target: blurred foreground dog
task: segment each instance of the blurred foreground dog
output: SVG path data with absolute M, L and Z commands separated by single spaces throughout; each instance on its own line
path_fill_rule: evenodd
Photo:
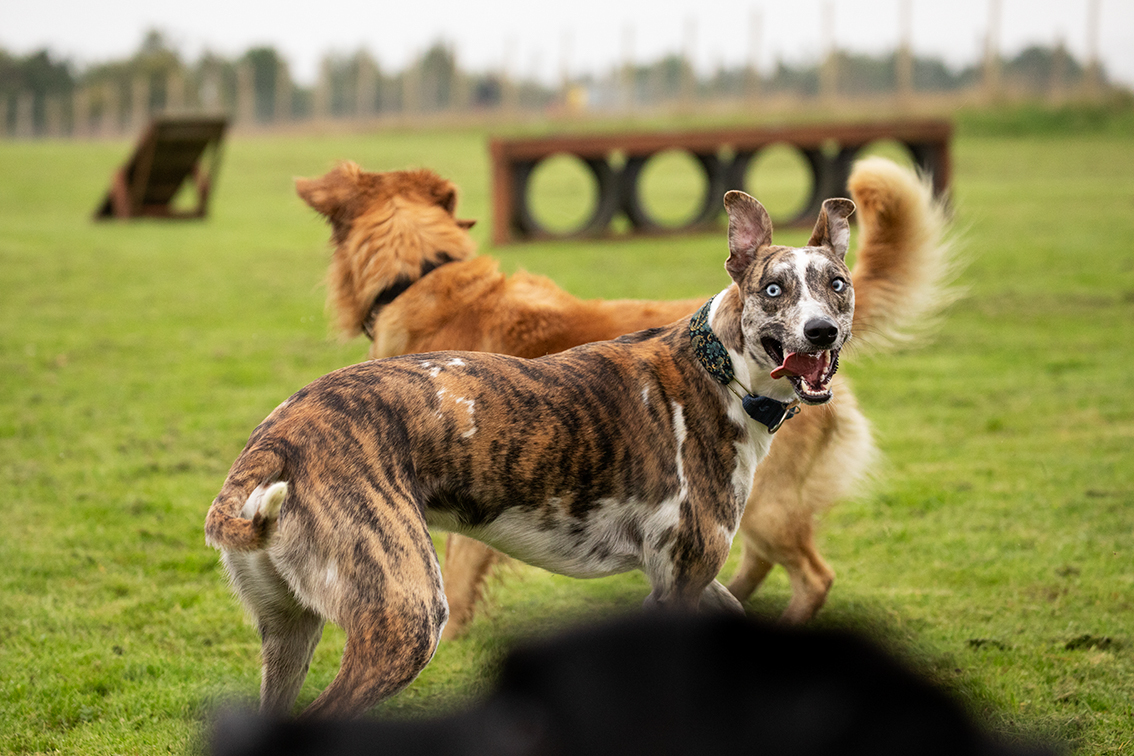
M 478 256 L 466 230 L 472 223 L 455 219 L 456 187 L 427 170 L 370 174 L 347 162 L 319 179 L 297 180 L 299 196 L 331 222 L 335 249 L 328 276 L 329 300 L 340 328 L 349 336 L 365 333 L 373 341 L 370 358 L 453 349 L 534 357 L 668 323 L 691 314 L 703 301 L 578 300 L 545 278 L 521 271 L 507 278 L 492 259 Z M 759 466 L 740 530 L 744 546 L 742 561 L 728 588 L 741 601 L 750 596 L 776 562 L 786 567 L 793 593 L 783 618 L 795 623 L 809 619 L 823 604 L 835 575 L 817 551 L 813 538 L 813 516 L 850 494 L 866 475 L 875 451 L 869 428 L 847 385 L 836 378 L 834 399 L 820 407 L 807 407 L 780 431 L 768 458 Z M 933 201 L 930 189 L 911 172 L 879 157 L 859 162 L 849 182 L 860 228 L 853 278 L 856 300 L 853 346 L 857 353 L 887 344 L 940 305 L 948 254 L 943 208 Z M 471 619 L 495 551 L 455 533 L 447 544 L 444 571 L 450 614 L 445 637 L 458 637 Z
M 681 609 L 743 609 L 715 577 L 725 562 L 752 487 L 754 471 L 796 403 L 822 404 L 830 400 L 841 349 L 850 337 L 855 298 L 846 264 L 851 200 L 827 199 L 806 247 L 773 246 L 769 216 L 755 199 L 737 190 L 726 194 L 730 285 L 689 317 L 668 325 L 534 359 L 473 352 L 434 352 L 375 360 L 338 370 L 306 386 L 274 410 L 253 432 L 207 514 L 207 541 L 219 549 L 235 589 L 258 624 L 262 640 L 261 710 L 286 714 L 295 702 L 326 620 L 340 625 L 347 635 L 338 675 L 305 712 L 318 717 L 353 717 L 406 686 L 432 658 L 448 615 L 439 566 L 428 527 L 460 532 L 534 565 L 580 579 L 641 569 L 652 585 L 646 604 Z
M 398 721 L 366 720 L 348 723 L 287 722 L 233 713 L 218 719 L 211 738 L 213 756 L 360 756 L 379 753 L 403 756 L 657 756 L 784 754 L 799 756 L 1055 756 L 1053 748 L 999 741 L 977 726 L 957 702 L 870 643 L 846 632 L 767 626 L 739 616 L 685 616 L 655 612 L 574 630 L 510 651 L 490 694 L 457 713 Z M 741 649 L 760 649 L 767 653 L 737 653 Z

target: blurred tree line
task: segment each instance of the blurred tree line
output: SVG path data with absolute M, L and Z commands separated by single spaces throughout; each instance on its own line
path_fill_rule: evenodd
M 136 52 L 124 59 L 81 68 L 44 50 L 18 57 L 0 48 L 0 133 L 22 136 L 116 134 L 135 128 L 156 112 L 225 112 L 241 124 L 277 124 L 303 120 L 499 110 L 542 111 L 553 109 L 620 110 L 678 102 L 748 99 L 779 96 L 800 98 L 884 96 L 902 92 L 935 93 L 961 92 L 979 87 L 989 81 L 988 60 L 955 71 L 940 60 L 896 52 L 878 57 L 838 50 L 822 62 L 793 65 L 779 61 L 771 71 L 758 73 L 747 67 L 722 68 L 700 77 L 683 56 L 674 54 L 646 64 L 629 64 L 552 86 L 532 80 L 515 79 L 502 72 L 471 72 L 460 67 L 453 47 L 437 42 L 402 71 L 385 70 L 365 49 L 350 55 L 330 54 L 324 58 L 317 83 L 305 87 L 293 81 L 285 57 L 271 46 L 253 47 L 233 60 L 207 52 L 195 61 L 185 61 L 159 31 L 149 31 Z M 1008 59 L 996 60 L 996 86 L 1017 96 L 1048 97 L 1057 92 L 1074 93 L 1089 86 L 1107 87 L 1105 72 L 1079 62 L 1061 46 L 1033 46 Z

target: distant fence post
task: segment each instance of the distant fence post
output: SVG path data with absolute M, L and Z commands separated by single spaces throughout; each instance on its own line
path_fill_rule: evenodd
M 420 88 L 421 82 L 420 67 L 417 63 L 406 68 L 402 75 L 402 116 L 414 116 L 418 114 L 420 107 Z
M 149 113 L 150 87 L 148 77 L 141 75 L 133 77 L 130 103 L 131 111 L 130 123 L 132 132 L 136 132 L 142 129 L 148 121 Z
M 120 130 L 121 100 L 120 85 L 116 82 L 111 82 L 102 88 L 102 106 L 100 122 L 100 132 L 103 137 L 110 137 L 117 136 Z
M 34 94 L 30 91 L 22 91 L 17 95 L 16 104 L 16 116 L 15 133 L 17 137 L 24 138 L 29 138 L 34 136 Z
M 224 99 L 220 77 L 216 70 L 208 70 L 204 75 L 198 93 L 198 100 L 201 106 L 207 111 L 218 112 L 224 109 Z
M 372 117 L 376 111 L 377 99 L 377 66 L 365 56 L 360 54 L 357 59 L 355 111 L 357 119 L 366 119 Z
M 173 70 L 168 75 L 166 81 L 166 96 L 164 110 L 167 113 L 184 111 L 186 108 L 185 78 L 178 70 Z
M 80 138 L 87 138 L 90 134 L 91 104 L 91 97 L 89 87 L 81 86 L 74 89 L 72 107 L 72 126 L 71 130 L 72 136 Z
M 257 108 L 256 103 L 256 94 L 254 82 L 254 70 L 250 62 L 246 60 L 237 65 L 236 119 L 238 124 L 242 126 L 252 126 L 256 121 Z
M 986 98 L 991 102 L 999 99 L 1001 92 L 1001 63 L 999 45 L 1000 13 L 1000 0 L 989 0 L 989 23 L 986 35 L 983 68 L 983 84 Z
M 57 138 L 64 136 L 63 111 L 64 111 L 63 98 L 60 96 L 47 96 L 44 106 L 45 124 L 45 132 L 48 137 Z
M 912 15 L 911 0 L 901 0 L 899 11 L 900 40 L 895 59 L 896 70 L 895 75 L 897 93 L 899 101 L 906 104 L 911 100 L 914 88 L 913 79 L 912 24 Z
M 292 120 L 292 84 L 286 62 L 277 58 L 273 107 L 273 118 L 278 123 L 287 123 Z
M 330 60 L 324 59 L 321 64 L 319 76 L 314 95 L 314 115 L 317 121 L 329 118 L 331 111 L 331 81 Z

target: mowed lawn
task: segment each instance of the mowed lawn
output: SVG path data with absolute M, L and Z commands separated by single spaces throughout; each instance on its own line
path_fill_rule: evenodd
M 160 753 L 198 750 L 210 712 L 225 701 L 254 699 L 258 689 L 258 641 L 202 537 L 203 515 L 252 428 L 280 401 L 322 373 L 365 358 L 366 341 L 342 342 L 329 331 L 321 283 L 328 257 L 327 228 L 294 194 L 292 177 L 319 175 L 343 158 L 373 169 L 429 166 L 461 185 L 460 216 L 481 219 L 473 235 L 504 267 L 545 273 L 579 296 L 665 298 L 710 295 L 726 285 L 724 233 L 649 240 L 531 244 L 491 248 L 486 134 L 478 131 L 390 131 L 368 135 L 317 135 L 229 139 L 208 222 L 96 224 L 89 219 L 128 143 L 0 142 L 0 753 Z M 838 578 L 818 624 L 849 624 L 873 635 L 951 689 L 994 729 L 1067 740 L 1079 753 L 1130 753 L 1134 746 L 1134 281 L 1134 136 L 975 137 L 962 134 L 955 144 L 955 223 L 966 264 L 958 282 L 966 295 L 943 316 L 929 341 L 845 365 L 885 456 L 871 491 L 830 511 L 819 541 Z M 380 710 L 386 716 L 426 713 L 458 704 L 491 684 L 494 663 L 516 637 L 547 632 L 583 616 L 634 610 L 649 591 L 641 574 L 579 582 L 513 564 L 493 582 L 485 612 L 465 639 L 444 645 L 417 683 Z M 335 675 L 343 635 L 328 627 L 300 700 L 307 703 Z M 753 614 L 776 616 L 790 595 L 780 570 L 749 604 Z M 578 213 L 569 175 L 561 199 L 541 203 L 546 212 Z M 776 240 L 802 244 L 805 233 L 787 231 Z

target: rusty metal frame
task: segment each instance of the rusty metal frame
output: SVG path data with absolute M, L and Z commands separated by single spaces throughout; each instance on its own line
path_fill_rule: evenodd
M 558 136 L 522 139 L 491 139 L 493 202 L 493 240 L 497 245 L 523 240 L 604 236 L 610 234 L 611 223 L 620 212 L 630 221 L 630 234 L 652 234 L 697 231 L 715 227 L 722 210 L 723 195 L 730 189 L 744 189 L 744 178 L 750 164 L 763 149 L 780 143 L 797 148 L 811 170 L 812 184 L 807 201 L 794 217 L 776 220 L 778 225 L 808 226 L 813 223 L 824 199 L 845 194 L 847 178 L 857 154 L 871 143 L 885 138 L 905 145 L 919 170 L 932 177 L 935 194 L 944 195 L 950 185 L 952 124 L 939 120 L 874 122 L 870 123 L 605 135 Z M 586 165 L 596 182 L 597 200 L 589 218 L 579 228 L 556 234 L 543 227 L 530 211 L 529 200 L 530 178 L 541 161 L 558 154 L 574 155 Z M 643 169 L 653 155 L 672 149 L 683 149 L 693 156 L 706 176 L 705 192 L 690 220 L 678 227 L 668 226 L 655 220 L 644 206 L 638 184 Z

